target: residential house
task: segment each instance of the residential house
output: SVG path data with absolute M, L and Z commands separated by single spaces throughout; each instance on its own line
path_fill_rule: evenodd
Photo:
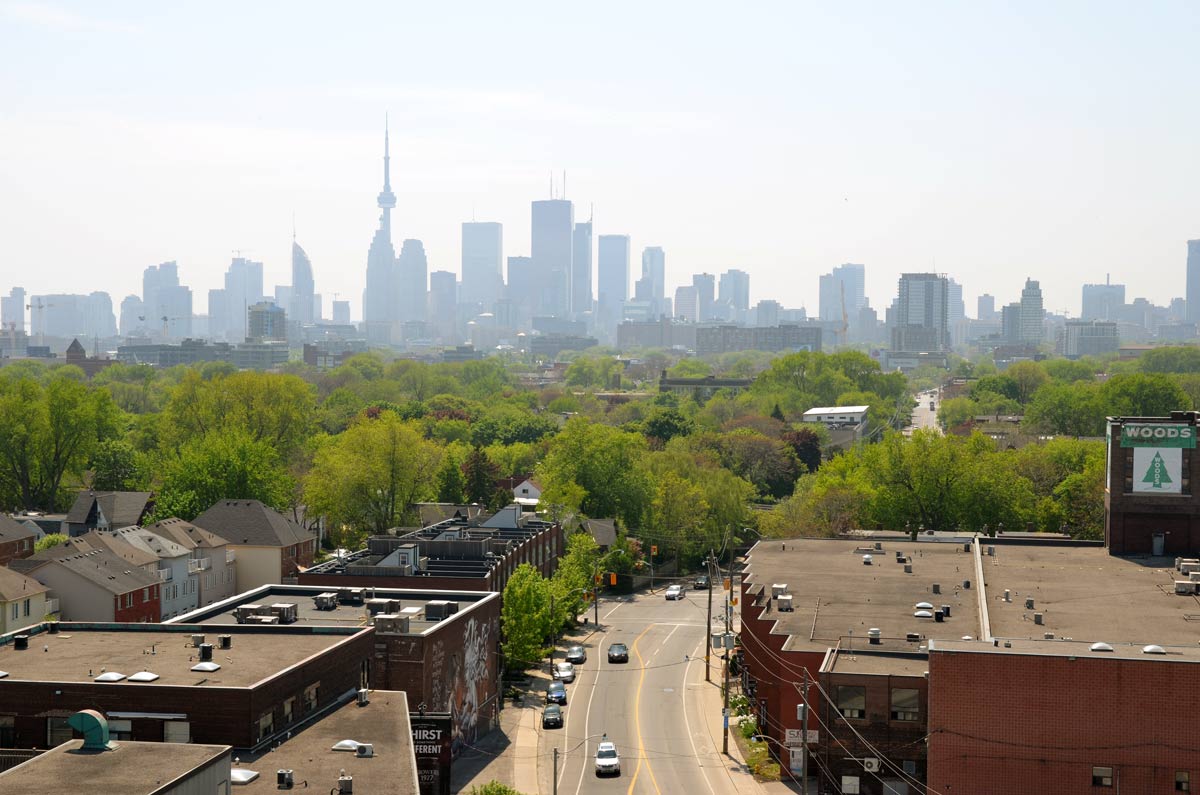
M 239 589 L 247 590 L 270 584 L 294 582 L 300 571 L 312 565 L 316 554 L 317 537 L 297 523 L 256 500 L 222 500 L 194 519 L 192 524 L 226 539 L 235 557 L 236 581 Z
M 531 477 L 525 479 L 521 482 L 512 488 L 514 501 L 523 506 L 536 506 L 540 498 L 543 489 L 538 481 Z
M 84 535 L 68 539 L 64 546 L 42 551 L 53 557 L 58 551 L 67 555 L 71 552 L 87 552 L 101 549 L 105 549 L 122 559 L 128 565 L 142 570 L 151 575 L 158 577 L 159 562 L 156 554 L 133 545 L 125 538 L 110 532 L 91 531 Z
M 134 526 L 113 531 L 104 531 L 96 535 L 118 539 L 157 558 L 156 573 L 162 583 L 161 611 L 163 621 L 199 608 L 199 591 L 200 571 L 192 562 L 189 548 L 142 527 Z
M 27 526 L 15 520 L 8 515 L 0 514 L 0 566 L 7 565 L 12 559 L 28 557 L 34 553 L 34 546 L 37 534 Z
M 145 529 L 176 543 L 189 550 L 188 567 L 196 573 L 199 583 L 198 606 L 205 606 L 228 598 L 238 593 L 236 578 L 235 554 L 224 538 L 178 518 L 170 518 L 147 526 Z
M 615 519 L 585 519 L 582 524 L 584 529 L 590 534 L 596 543 L 600 552 L 605 554 L 616 542 L 618 537 Z
M 158 575 L 131 564 L 106 548 L 80 549 L 69 544 L 40 552 L 30 558 L 13 561 L 10 567 L 18 570 L 49 588 L 58 600 L 62 619 L 70 621 L 137 622 L 157 622 L 161 620 L 161 604 L 160 581 Z
M 63 531 L 73 538 L 97 529 L 114 529 L 141 524 L 153 511 L 153 494 L 149 492 L 96 492 L 88 490 L 80 493 L 65 518 Z
M 47 597 L 48 588 L 32 578 L 4 567 L 0 567 L 0 635 L 4 635 L 42 621 L 51 610 L 48 610 Z

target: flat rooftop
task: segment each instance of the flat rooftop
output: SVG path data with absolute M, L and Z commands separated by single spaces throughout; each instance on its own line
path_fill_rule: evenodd
M 998 640 L 996 644 L 978 641 L 932 641 L 929 649 L 934 652 L 945 652 L 1042 656 L 1067 656 L 1075 658 L 1116 658 L 1154 661 L 1200 663 L 1200 647 L 1194 643 L 1190 645 L 1173 645 L 1107 642 L 1111 650 L 1092 650 L 1093 643 L 1089 641 L 1053 639 L 1049 640 L 1014 639 L 1010 640 Z M 1147 653 L 1144 648 L 1157 645 L 1161 652 Z
M 371 625 L 366 599 L 375 598 L 399 601 L 398 611 L 414 607 L 420 612 L 410 613 L 409 634 L 421 634 L 446 622 L 426 619 L 425 607 L 432 601 L 448 601 L 458 603 L 458 615 L 467 611 L 477 604 L 500 596 L 491 592 L 423 590 L 363 587 L 364 602 L 356 604 L 338 602 L 334 609 L 317 609 L 314 597 L 322 594 L 334 593 L 354 587 L 352 580 L 343 587 L 271 585 L 244 593 L 178 617 L 166 623 L 201 624 L 218 628 L 237 624 L 236 607 L 254 604 L 266 606 L 275 603 L 291 603 L 297 605 L 297 620 L 285 627 L 341 627 L 349 630 L 366 628 Z
M 785 650 L 821 652 L 837 644 L 850 634 L 866 645 L 868 628 L 879 628 L 884 639 L 904 639 L 911 632 L 926 638 L 960 639 L 964 635 L 979 637 L 980 629 L 973 554 L 962 549 L 971 539 L 922 537 L 916 543 L 907 538 L 874 538 L 867 540 L 826 539 L 822 538 L 760 541 L 749 553 L 743 579 L 760 603 L 771 595 L 772 584 L 784 584 L 792 597 L 793 612 L 779 612 L 773 604 L 762 618 L 777 620 L 774 632 L 789 635 Z M 939 623 L 930 618 L 915 618 L 917 603 L 951 606 L 950 617 Z M 911 561 L 912 573 L 905 573 L 905 564 L 897 561 L 897 553 Z M 864 565 L 864 555 L 871 555 L 871 565 Z M 941 594 L 932 593 L 934 583 L 940 586 Z M 963 588 L 964 581 L 971 581 L 971 588 Z
M 101 793 L 121 793 L 125 795 L 150 795 L 168 788 L 169 783 L 211 763 L 218 763 L 232 751 L 229 746 L 171 743 L 119 741 L 112 751 L 82 751 L 83 740 L 71 740 L 0 774 L 0 791 L 30 795 L 59 795 L 82 788 Z
M 153 687 L 157 685 L 235 687 L 249 687 L 348 639 L 353 633 L 291 632 L 274 627 L 247 629 L 239 626 L 230 649 L 213 648 L 213 661 L 222 667 L 216 672 L 195 672 L 189 669 L 200 662 L 199 649 L 192 646 L 192 633 L 206 634 L 206 642 L 218 646 L 215 628 L 186 625 L 160 625 L 164 630 L 154 631 L 131 629 L 140 625 L 117 625 L 120 629 L 89 628 L 97 625 L 74 626 L 64 622 L 56 634 L 43 631 L 29 638 L 28 649 L 18 651 L 11 642 L 0 647 L 0 669 L 9 675 L 1 681 L 91 682 L 104 672 L 118 672 L 129 676 L 147 670 L 160 678 L 146 683 L 123 681 L 108 684 L 115 687 Z
M 239 752 L 234 769 L 258 771 L 259 776 L 247 785 L 233 788 L 237 793 L 277 793 L 276 770 L 293 769 L 297 790 L 305 780 L 313 792 L 326 793 L 337 787 L 340 770 L 353 777 L 354 790 L 372 795 L 416 795 L 419 791 L 406 694 L 400 691 L 370 691 L 368 704 L 360 708 L 354 700 L 295 732 L 279 746 L 255 756 Z M 374 756 L 360 759 L 353 751 L 332 751 L 332 745 L 347 739 L 372 744 Z
M 989 539 L 981 539 L 991 629 L 994 637 L 1042 639 L 1045 632 L 1078 640 L 1170 645 L 1195 645 L 1200 635 L 1200 599 L 1174 594 L 1174 580 L 1187 578 L 1175 571 L 1173 557 L 1116 558 L 1102 548 L 995 544 L 993 557 L 986 554 Z M 1035 624 L 1034 613 L 1042 613 L 1043 625 Z M 1025 607 L 1027 597 L 1034 600 L 1033 610 Z M 1004 602 L 1004 589 L 1010 590 L 1010 602 Z
M 857 674 L 922 677 L 929 669 L 929 662 L 926 654 L 894 654 L 878 653 L 862 649 L 849 649 L 843 648 L 831 654 L 821 669 L 821 673 Z

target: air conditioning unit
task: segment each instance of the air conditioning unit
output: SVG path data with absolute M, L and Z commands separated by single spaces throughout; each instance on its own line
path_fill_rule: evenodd
M 864 771 L 872 773 L 878 773 L 881 769 L 881 763 L 879 759 L 869 757 L 862 759 Z
M 356 757 L 366 758 L 373 757 L 373 744 L 369 743 L 360 743 L 355 750 Z

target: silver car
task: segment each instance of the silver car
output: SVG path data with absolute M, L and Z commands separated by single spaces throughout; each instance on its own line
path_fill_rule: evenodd
M 553 675 L 553 679 L 566 683 L 573 682 L 575 675 L 574 665 L 569 662 L 560 662 L 555 664 Z

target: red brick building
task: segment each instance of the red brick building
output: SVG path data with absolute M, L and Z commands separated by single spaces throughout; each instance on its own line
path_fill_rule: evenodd
M 33 531 L 21 523 L 4 514 L 0 514 L 0 566 L 5 566 L 14 559 L 25 558 L 33 555 L 36 535 Z
M 147 623 L 161 621 L 161 581 L 158 576 L 138 567 L 109 550 L 69 544 L 43 551 L 32 557 L 11 562 L 10 567 L 48 587 L 52 597 L 59 600 L 61 617 L 65 620 L 77 621 Z

